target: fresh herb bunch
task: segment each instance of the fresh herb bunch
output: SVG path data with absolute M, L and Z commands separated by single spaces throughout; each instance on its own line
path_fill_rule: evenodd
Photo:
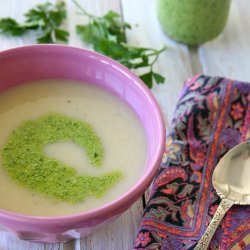
M 114 59 L 132 70 L 140 68 L 148 68 L 148 72 L 143 74 L 139 76 L 145 83 L 151 89 L 154 81 L 158 84 L 164 83 L 165 78 L 161 75 L 153 71 L 153 66 L 159 56 L 165 49 L 165 47 L 159 50 L 151 48 L 135 47 L 127 44 L 125 34 L 126 29 L 131 29 L 130 24 L 122 21 L 121 17 L 118 13 L 111 11 L 107 12 L 104 16 L 100 17 L 89 14 L 79 3 L 74 0 L 73 1 L 80 11 L 80 14 L 87 16 L 89 20 L 88 24 L 84 25 L 77 25 L 76 30 L 82 41 L 93 46 L 93 49 Z
M 69 33 L 65 30 L 59 28 L 60 26 L 66 18 L 65 4 L 62 0 L 53 5 L 48 2 L 38 5 L 31 9 L 24 15 L 25 19 L 24 23 L 19 23 L 15 20 L 11 18 L 4 18 L 0 19 L 0 34 L 15 36 L 20 36 L 30 30 L 37 30 L 38 32 L 37 43 L 56 43 L 60 41 L 63 42 L 67 42 L 68 40 Z

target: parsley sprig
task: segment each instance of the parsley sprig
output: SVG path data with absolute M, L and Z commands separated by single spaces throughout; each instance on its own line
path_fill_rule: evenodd
M 147 72 L 139 76 L 145 83 L 149 88 L 152 88 L 154 81 L 158 84 L 164 83 L 165 78 L 161 75 L 153 71 L 153 67 L 159 56 L 165 49 L 165 47 L 159 50 L 152 48 L 137 47 L 129 45 L 126 41 L 126 37 L 125 35 L 126 29 L 131 29 L 131 25 L 127 22 L 123 22 L 120 15 L 113 11 L 108 11 L 105 15 L 100 17 L 89 14 L 76 0 L 72 0 L 81 12 L 78 13 L 88 17 L 88 24 L 81 25 L 77 25 L 76 30 L 82 41 L 93 46 L 93 49 L 98 52 L 106 55 L 116 60 L 130 69 L 134 70 L 140 68 L 145 68 L 149 70 Z
M 127 29 L 131 29 L 131 25 L 128 23 L 123 21 L 120 15 L 113 11 L 108 11 L 105 15 L 100 17 L 92 15 L 86 11 L 83 7 L 79 5 L 77 1 L 73 0 L 73 1 L 79 10 L 81 15 L 87 16 L 89 20 L 88 24 L 81 25 L 77 25 L 76 30 L 82 41 L 88 44 L 92 45 L 93 49 L 98 52 L 106 55 L 116 60 L 130 69 L 135 70 L 142 68 L 144 73 L 139 76 L 150 89 L 155 81 L 158 84 L 164 83 L 165 78 L 154 70 L 154 66 L 159 56 L 166 48 L 158 49 L 132 46 L 127 43 L 125 33 Z M 67 15 L 64 2 L 60 0 L 56 4 L 46 3 L 37 5 L 26 13 L 25 14 L 25 20 L 23 23 L 19 23 L 14 19 L 8 17 L 0 19 L 0 34 L 15 36 L 20 36 L 31 30 L 35 30 L 37 37 L 37 43 L 49 43 L 68 42 L 69 32 L 60 28 Z
M 15 20 L 11 18 L 4 18 L 0 19 L 0 34 L 8 35 L 13 36 L 20 36 L 30 30 L 36 30 L 38 35 L 37 40 L 38 43 L 56 43 L 60 41 L 63 42 L 67 42 L 68 40 L 69 33 L 65 30 L 59 28 L 63 22 L 66 18 L 65 4 L 62 0 L 53 5 L 48 2 L 41 4 L 37 5 L 24 14 L 25 18 L 24 23 L 19 23 Z

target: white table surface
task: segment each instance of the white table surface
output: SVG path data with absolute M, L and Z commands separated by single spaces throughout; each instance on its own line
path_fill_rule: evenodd
M 184 81 L 195 74 L 200 73 L 210 75 L 222 76 L 243 81 L 250 81 L 250 20 L 249 15 L 250 5 L 250 1 L 244 0 L 232 0 L 232 4 L 229 19 L 226 27 L 223 33 L 216 39 L 198 48 L 190 48 L 184 45 L 176 43 L 165 35 L 160 28 L 156 14 L 156 0 L 77 0 L 88 12 L 98 15 L 102 15 L 111 9 L 121 14 L 125 21 L 133 24 L 133 29 L 127 33 L 127 38 L 128 42 L 134 45 L 145 46 L 159 48 L 165 45 L 169 48 L 161 55 L 155 69 L 166 77 L 165 85 L 155 86 L 152 90 L 163 111 L 168 125 L 171 121 L 180 90 Z M 103 227 L 87 238 L 59 244 L 42 244 L 26 242 L 18 239 L 7 232 L 0 232 L 0 250 L 36 249 L 95 250 L 124 250 L 131 249 L 138 229 L 143 210 L 142 199 L 139 199 L 136 203 L 114 222 Z M 0 18 L 10 16 L 22 22 L 23 14 L 24 13 L 38 3 L 44 3 L 44 0 L 0 0 Z M 75 32 L 75 25 L 86 22 L 86 19 L 76 14 L 76 8 L 71 0 L 66 0 L 68 15 L 66 26 L 71 33 L 69 44 L 73 46 L 86 48 L 86 46 L 80 41 Z M 31 36 L 27 36 L 20 38 L 13 38 L 0 36 L 0 50 L 16 47 L 21 45 L 34 43 L 35 39 Z

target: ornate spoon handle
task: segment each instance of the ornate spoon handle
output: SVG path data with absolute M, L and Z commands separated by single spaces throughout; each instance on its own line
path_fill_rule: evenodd
M 222 199 L 222 200 L 220 203 L 218 208 L 205 232 L 194 249 L 197 250 L 203 250 L 207 249 L 210 242 L 214 234 L 222 219 L 226 213 L 229 209 L 234 203 L 233 201 L 226 199 Z

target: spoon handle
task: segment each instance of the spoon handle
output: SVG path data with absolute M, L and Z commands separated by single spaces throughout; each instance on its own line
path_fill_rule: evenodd
M 235 203 L 234 202 L 228 199 L 222 199 L 222 200 L 220 203 L 218 208 L 205 232 L 194 249 L 195 250 L 203 250 L 207 249 L 212 238 L 214 234 L 222 219 L 231 206 Z

